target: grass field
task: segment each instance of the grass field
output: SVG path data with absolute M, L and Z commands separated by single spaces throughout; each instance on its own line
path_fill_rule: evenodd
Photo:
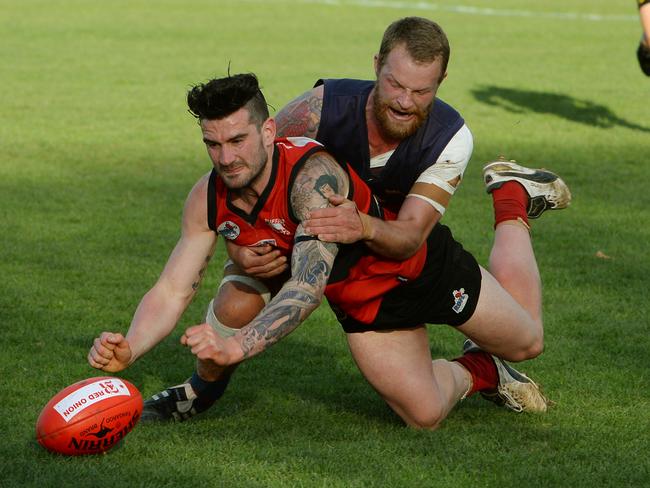
M 222 1 L 138 0 L 94 1 L 0 0 L 0 391 L 1 401 L 0 487 L 250 486 L 401 487 L 650 486 L 650 341 L 648 311 L 649 242 L 650 82 L 640 71 L 634 54 L 640 33 L 634 2 L 559 0 L 524 2 L 511 0 L 369 1 Z M 137 427 L 120 447 L 101 457 L 63 458 L 49 454 L 35 443 L 34 426 L 42 406 L 62 387 L 95 374 L 84 359 L 94 337 L 103 330 L 126 331 L 137 302 L 155 281 L 178 236 L 182 204 L 194 181 L 210 167 L 197 126 L 186 110 L 184 98 L 189 85 L 231 72 L 257 72 L 270 104 L 278 108 L 322 77 L 372 77 L 372 59 L 384 28 L 395 18 L 414 14 L 434 18 L 446 29 L 453 47 L 449 75 L 438 94 L 461 111 L 475 135 L 475 152 L 463 183 L 444 219 L 464 245 L 486 264 L 492 236 L 491 206 L 479 176 L 482 163 L 501 154 L 560 172 L 574 191 L 571 209 L 534 221 L 533 236 L 544 283 L 546 353 L 520 368 L 541 382 L 558 405 L 544 416 L 514 415 L 474 397 L 460 404 L 437 433 L 405 429 L 358 373 L 332 313 L 323 306 L 296 332 L 273 349 L 241 367 L 217 408 L 190 423 Z M 182 380 L 193 370 L 193 357 L 177 343 L 184 327 L 200 322 L 206 305 L 220 279 L 222 248 L 196 299 L 168 340 L 119 376 L 133 382 L 146 396 Z M 460 351 L 461 336 L 443 325 L 429 327 L 433 356 L 453 357 Z

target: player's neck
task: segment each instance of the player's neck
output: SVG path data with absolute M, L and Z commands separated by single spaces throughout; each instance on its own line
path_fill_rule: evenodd
M 251 213 L 256 204 L 259 199 L 259 193 L 255 191 L 252 187 L 246 187 L 244 188 L 230 191 L 230 200 L 231 204 L 238 208 L 246 213 Z

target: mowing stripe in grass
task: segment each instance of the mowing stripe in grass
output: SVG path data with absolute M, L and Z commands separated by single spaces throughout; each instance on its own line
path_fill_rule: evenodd
M 571 12 L 540 12 L 523 10 L 488 8 L 468 5 L 443 5 L 425 2 L 417 2 L 413 3 L 401 1 L 377 0 L 294 0 L 294 3 L 318 4 L 336 6 L 357 6 L 371 8 L 410 9 L 451 12 L 455 13 L 486 16 L 513 17 L 548 18 L 563 20 L 571 20 L 605 22 L 615 21 L 632 22 L 639 22 L 638 15 L 614 15 Z

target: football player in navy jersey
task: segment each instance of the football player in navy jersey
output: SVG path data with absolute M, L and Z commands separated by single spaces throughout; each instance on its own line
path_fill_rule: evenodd
M 418 17 L 408 17 L 394 22 L 387 28 L 374 61 L 376 81 L 352 80 L 319 80 L 314 88 L 291 102 L 276 115 L 279 136 L 309 136 L 324 144 L 337 159 L 348 162 L 370 185 L 384 206 L 400 212 L 397 221 L 385 223 L 374 221 L 372 227 L 363 229 L 355 211 L 345 206 L 314 213 L 307 225 L 322 239 L 345 242 L 363 235 L 361 230 L 372 231 L 372 235 L 363 236 L 369 248 L 386 256 L 398 259 L 408 257 L 423 243 L 443 214 L 462 177 L 473 150 L 473 136 L 459 113 L 435 96 L 446 75 L 450 51 L 448 40 L 440 27 L 430 20 Z M 249 276 L 266 277 L 286 270 L 287 261 L 269 248 L 251 249 L 229 246 L 229 256 Z M 356 230 L 350 234 L 349 226 L 356 224 Z M 343 202 L 334 196 L 333 203 Z
M 278 134 L 309 136 L 321 142 L 339 160 L 348 162 L 369 184 L 384 206 L 398 212 L 397 219 L 388 221 L 368 216 L 340 196 L 331 196 L 328 201 L 335 206 L 312 211 L 305 223 L 306 231 L 328 242 L 350 243 L 362 241 L 370 251 L 394 259 L 407 259 L 435 234 L 443 235 L 449 230 L 439 222 L 462 178 L 473 149 L 472 135 L 459 113 L 435 95 L 446 76 L 450 50 L 448 40 L 438 24 L 422 17 L 407 17 L 393 22 L 385 31 L 378 54 L 374 57 L 375 81 L 355 80 L 319 80 L 315 87 L 291 102 L 276 115 Z M 510 324 L 516 315 L 497 316 L 494 311 L 522 307 L 525 313 L 515 320 L 526 324 L 539 340 L 536 347 L 521 355 L 514 349 L 501 358 L 520 360 L 540 354 L 543 335 L 541 281 L 530 239 L 528 218 L 537 218 L 544 210 L 565 208 L 571 199 L 568 189 L 555 175 L 521 166 L 509 161 L 495 161 L 485 166 L 484 175 L 487 191 L 492 194 L 495 213 L 495 239 L 489 262 L 489 278 L 483 269 L 473 281 L 482 281 L 483 290 L 498 290 L 484 307 L 479 306 L 471 321 L 485 323 L 485 331 L 501 322 Z M 286 258 L 270 247 L 246 248 L 229 244 L 228 252 L 232 259 L 234 274 L 224 286 L 224 293 L 235 286 L 237 276 L 264 291 L 257 278 L 269 277 L 286 270 Z M 347 335 L 353 354 L 366 357 L 381 356 L 372 352 L 384 350 L 393 338 L 383 332 L 375 337 L 369 332 Z M 390 382 L 392 365 L 384 360 L 383 367 L 369 363 L 366 376 L 376 389 L 382 377 Z M 457 308 L 461 308 L 468 286 L 442 291 L 428 303 L 433 307 L 445 307 L 450 294 L 464 288 Z M 451 319 L 441 314 L 436 315 L 442 323 L 450 323 Z M 444 239 L 432 245 L 446 245 Z M 494 365 L 488 365 L 486 369 L 493 373 Z
M 437 224 L 423 244 L 408 258 L 393 261 L 369 250 L 364 243 L 336 244 L 319 238 L 304 229 L 310 213 L 329 205 L 326 196 L 332 191 L 352 198 L 348 205 L 370 229 L 381 212 L 365 183 L 344 163 L 338 163 L 318 142 L 305 138 L 275 139 L 275 123 L 269 115 L 254 75 L 237 75 L 195 86 L 187 96 L 190 109 L 199 119 L 203 140 L 215 169 L 200 179 L 189 194 L 184 210 L 181 237 L 155 286 L 142 298 L 126 335 L 103 331 L 88 352 L 89 365 L 108 372 L 122 371 L 170 333 L 194 295 L 214 251 L 218 234 L 246 248 L 269 242 L 291 261 L 291 274 L 252 280 L 231 263 L 226 266 L 226 281 L 208 307 L 205 323 L 188 328 L 180 341 L 197 357 L 197 370 L 188 381 L 155 394 L 145 402 L 142 420 L 184 420 L 210 407 L 223 394 L 231 374 L 241 361 L 265 350 L 296 328 L 319 304 L 325 293 L 344 328 L 354 359 L 368 381 L 409 426 L 435 430 L 458 401 L 476 392 L 515 411 L 544 412 L 549 402 L 534 382 L 502 360 L 518 361 L 538 356 L 543 346 L 538 274 L 522 273 L 534 263 L 526 218 L 539 216 L 546 209 L 567 206 L 555 197 L 569 195 L 564 183 L 552 173 L 530 170 L 503 160 L 485 167 L 486 188 L 494 195 L 497 227 L 494 253 L 504 253 L 510 260 L 509 270 L 518 275 L 519 289 L 506 289 L 455 241 L 446 227 Z M 453 360 L 431 359 L 425 323 L 450 323 L 468 338 L 462 356 Z M 384 219 L 393 219 L 398 216 L 385 209 Z

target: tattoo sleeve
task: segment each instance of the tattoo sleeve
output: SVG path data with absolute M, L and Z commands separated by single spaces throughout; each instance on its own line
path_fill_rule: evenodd
M 316 239 L 297 241 L 292 251 L 291 266 L 291 278 L 286 282 L 278 293 L 254 320 L 242 329 L 238 335 L 244 358 L 258 354 L 290 333 L 308 317 L 320 304 L 338 249 L 338 244 L 322 242 Z M 336 190 L 346 194 L 349 185 L 346 173 L 341 169 L 331 156 L 323 152 L 312 155 L 299 172 L 295 180 L 290 199 L 294 212 L 301 221 L 305 219 L 310 209 L 328 206 L 327 198 L 317 189 L 317 184 L 325 174 L 330 185 L 336 186 Z M 306 236 L 302 224 L 297 227 L 295 238 Z
M 278 137 L 296 137 L 301 136 L 306 137 L 315 138 L 317 133 L 320 121 L 323 101 L 321 96 L 315 94 L 312 90 L 289 102 L 275 117 Z

